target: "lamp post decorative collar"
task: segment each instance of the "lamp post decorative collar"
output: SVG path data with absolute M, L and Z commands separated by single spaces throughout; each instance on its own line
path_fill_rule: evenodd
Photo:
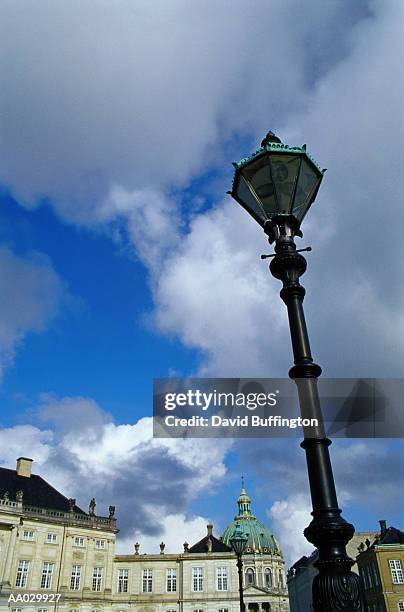
M 260 148 L 252 155 L 235 164 L 235 174 L 231 194 L 264 229 L 270 243 L 275 242 L 275 256 L 271 259 L 270 268 L 272 275 L 283 283 L 280 295 L 287 308 L 294 359 L 294 364 L 288 375 L 296 381 L 302 416 L 316 419 L 318 427 L 303 428 L 304 440 L 301 445 L 305 450 L 313 510 L 311 523 L 305 530 L 305 536 L 319 550 L 319 558 L 315 565 L 319 571 L 313 582 L 313 606 L 315 612 L 364 612 L 365 607 L 360 577 L 350 570 L 354 562 L 346 553 L 346 545 L 354 533 L 354 527 L 342 518 L 337 499 L 329 451 L 330 441 L 325 434 L 316 378 L 321 375 L 321 367 L 313 362 L 303 307 L 305 291 L 299 280 L 306 270 L 306 260 L 296 248 L 294 236 L 302 236 L 300 226 L 308 210 L 315 199 L 325 171 L 307 154 L 305 144 L 301 147 L 290 147 L 283 144 L 273 132 L 268 132 Z

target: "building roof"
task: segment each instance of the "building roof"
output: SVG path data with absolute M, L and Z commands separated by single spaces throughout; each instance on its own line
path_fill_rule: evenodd
M 37 475 L 32 475 L 28 477 L 18 475 L 16 471 L 8 468 L 0 467 L 0 497 L 4 497 L 7 492 L 11 500 L 15 500 L 18 491 L 23 491 L 23 505 L 64 511 L 69 512 L 69 502 L 67 498 L 53 487 L 41 477 Z M 83 510 L 74 504 L 73 513 L 86 514 Z
M 252 514 L 251 509 L 251 501 L 246 492 L 243 479 L 242 484 L 242 489 L 237 501 L 238 507 L 238 514 L 231 523 L 227 526 L 222 535 L 221 539 L 226 545 L 230 546 L 230 540 L 237 525 L 248 538 L 246 545 L 245 553 L 263 553 L 280 554 L 280 550 L 273 534 L 267 527 Z
M 232 549 L 214 536 L 212 535 L 207 535 L 202 539 L 194 545 L 188 549 L 188 553 L 195 553 L 220 552 L 231 552 Z
M 289 568 L 298 571 L 310 565 L 315 561 L 318 559 L 318 550 L 314 550 L 309 557 L 305 555 L 303 556 L 297 561 Z
M 399 544 L 404 544 L 404 532 L 394 527 L 390 526 L 377 537 L 372 545 Z

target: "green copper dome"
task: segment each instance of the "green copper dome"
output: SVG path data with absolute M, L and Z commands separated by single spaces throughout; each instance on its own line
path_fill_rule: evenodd
M 250 498 L 246 492 L 243 480 L 242 485 L 242 489 L 237 501 L 238 507 L 238 514 L 223 532 L 221 539 L 225 544 L 231 547 L 230 541 L 237 524 L 248 539 L 245 550 L 245 554 L 257 553 L 276 554 L 280 554 L 279 547 L 274 536 L 268 528 L 251 513 L 251 502 Z

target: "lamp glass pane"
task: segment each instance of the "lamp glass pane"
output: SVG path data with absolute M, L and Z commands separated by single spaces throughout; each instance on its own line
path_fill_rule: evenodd
M 264 155 L 243 168 L 242 172 L 246 179 L 252 186 L 260 201 L 265 212 L 270 216 L 278 213 L 278 206 L 276 198 L 275 189 L 270 173 L 269 160 L 268 156 Z
M 230 543 L 233 549 L 236 553 L 240 555 L 244 552 L 248 538 L 241 534 L 241 537 L 236 536 L 235 538 L 233 533 L 233 536 L 231 540 L 230 539 Z
M 300 222 L 302 220 L 311 202 L 311 196 L 315 188 L 318 184 L 321 178 L 318 172 L 303 158 L 298 180 L 292 213 Z
M 279 214 L 289 214 L 291 209 L 295 185 L 300 165 L 300 156 L 282 155 L 273 155 L 270 157 L 271 169 L 271 173 L 275 186 L 279 209 Z
M 243 202 L 245 206 L 254 217 L 259 219 L 263 225 L 267 219 L 267 216 L 255 197 L 250 188 L 244 177 L 240 173 L 238 177 L 238 182 L 235 189 L 235 195 Z

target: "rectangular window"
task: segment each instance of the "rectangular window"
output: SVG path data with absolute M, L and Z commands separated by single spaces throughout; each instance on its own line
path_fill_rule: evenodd
M 227 591 L 228 589 L 228 578 L 227 567 L 219 567 L 216 569 L 217 585 L 217 590 L 220 591 Z
M 70 587 L 71 590 L 79 590 L 80 588 L 81 572 L 81 565 L 73 565 L 72 568 Z
M 392 579 L 393 584 L 404 584 L 404 577 L 400 559 L 391 559 L 393 560 L 389 560 L 389 565 L 391 573 Z
M 398 604 L 398 608 L 399 612 L 404 612 L 404 599 L 403 601 L 399 601 Z
M 22 539 L 30 541 L 33 541 L 34 539 L 34 531 L 28 530 L 24 530 L 22 535 Z
M 103 540 L 97 539 L 95 542 L 95 548 L 99 550 L 104 550 L 105 548 L 105 540 Z
M 152 569 L 144 569 L 143 572 L 142 589 L 144 593 L 152 592 Z
M 56 544 L 57 542 L 57 534 L 53 533 L 49 533 L 47 534 L 46 543 L 51 544 Z
M 192 570 L 192 590 L 195 592 L 199 592 L 203 591 L 203 568 L 201 567 L 193 567 Z
M 52 563 L 44 562 L 43 564 L 41 580 L 41 589 L 50 589 L 51 587 L 54 564 Z
M 48 609 L 46 608 L 40 608 L 36 611 L 39 612 L 48 612 Z
M 16 582 L 15 586 L 18 587 L 22 588 L 26 587 L 29 568 L 29 561 L 25 560 L 20 560 L 17 567 Z
M 118 593 L 127 593 L 128 591 L 128 582 L 129 570 L 127 569 L 119 569 L 118 572 L 118 582 L 117 589 Z
M 101 567 L 94 567 L 93 571 L 92 586 L 92 590 L 98 592 L 100 592 L 102 587 L 102 576 L 103 568 Z
M 193 612 L 204 612 L 203 609 L 194 609 Z
M 76 536 L 75 538 L 74 536 L 74 546 L 79 547 L 84 547 L 84 537 L 80 537 Z
M 228 608 L 221 608 L 217 611 L 220 612 L 229 612 Z
M 169 568 L 171 569 L 167 569 L 166 580 L 166 586 L 167 592 L 176 592 L 177 588 L 177 570 L 174 568 Z

